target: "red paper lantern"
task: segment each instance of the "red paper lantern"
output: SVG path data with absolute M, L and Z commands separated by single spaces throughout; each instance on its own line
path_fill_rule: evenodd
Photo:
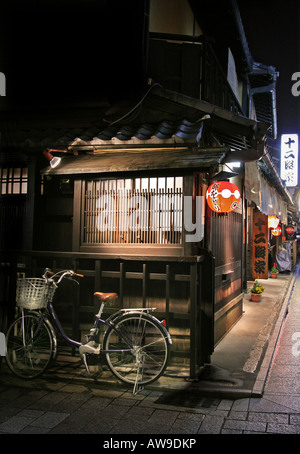
M 279 226 L 276 228 L 271 230 L 272 234 L 272 235 L 276 237 L 281 235 L 282 231 L 281 227 Z
M 286 232 L 288 235 L 292 235 L 294 234 L 294 230 L 293 226 L 290 226 L 286 227 Z
M 277 228 L 280 220 L 276 217 L 278 216 L 273 215 L 272 216 L 268 216 L 268 228 L 273 228 L 271 229 Z
M 241 197 L 239 188 L 235 184 L 225 181 L 219 181 L 210 185 L 207 191 L 206 196 L 207 202 L 210 208 L 214 211 L 220 213 L 228 213 L 234 211 L 238 207 Z

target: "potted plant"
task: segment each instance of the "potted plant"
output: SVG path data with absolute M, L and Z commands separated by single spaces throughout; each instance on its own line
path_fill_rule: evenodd
M 258 302 L 260 301 L 261 295 L 264 292 L 265 288 L 259 284 L 257 280 L 254 281 L 253 285 L 254 286 L 250 289 L 246 292 L 251 294 L 251 301 Z
M 273 267 L 271 269 L 271 278 L 277 278 L 277 276 L 279 272 L 278 267 L 277 269 L 277 265 L 274 261 Z

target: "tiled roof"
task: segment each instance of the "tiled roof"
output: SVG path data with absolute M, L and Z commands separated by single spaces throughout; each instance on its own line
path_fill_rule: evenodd
M 204 102 L 173 92 L 157 87 L 150 89 L 141 102 L 129 109 L 128 113 L 120 111 L 113 116 L 107 117 L 108 106 L 101 107 L 86 111 L 57 112 L 44 117 L 24 118 L 20 122 L 9 120 L 1 124 L 2 137 L 1 141 L 2 149 L 16 148 L 28 152 L 33 151 L 42 152 L 45 147 L 83 150 L 124 147 L 154 146 L 182 146 L 202 148 L 206 149 L 210 147 L 229 148 L 234 151 L 241 151 L 246 152 L 256 147 L 257 139 L 261 140 L 265 134 L 267 126 Z M 259 158 L 256 154 L 254 159 Z

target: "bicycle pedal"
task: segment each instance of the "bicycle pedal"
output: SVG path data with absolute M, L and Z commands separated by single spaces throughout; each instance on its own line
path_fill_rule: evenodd
M 101 349 L 101 345 L 93 341 L 91 341 L 87 343 L 80 346 L 79 348 L 79 352 L 80 356 L 88 354 L 100 354 Z

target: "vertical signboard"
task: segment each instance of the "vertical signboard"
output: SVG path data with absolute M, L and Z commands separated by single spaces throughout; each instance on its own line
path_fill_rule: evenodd
M 286 187 L 296 187 L 298 183 L 298 134 L 283 134 L 281 137 L 281 171 L 280 175 L 282 180 L 286 182 Z
M 253 225 L 252 248 L 252 275 L 253 279 L 268 279 L 268 219 L 266 215 L 257 210 L 253 210 Z

